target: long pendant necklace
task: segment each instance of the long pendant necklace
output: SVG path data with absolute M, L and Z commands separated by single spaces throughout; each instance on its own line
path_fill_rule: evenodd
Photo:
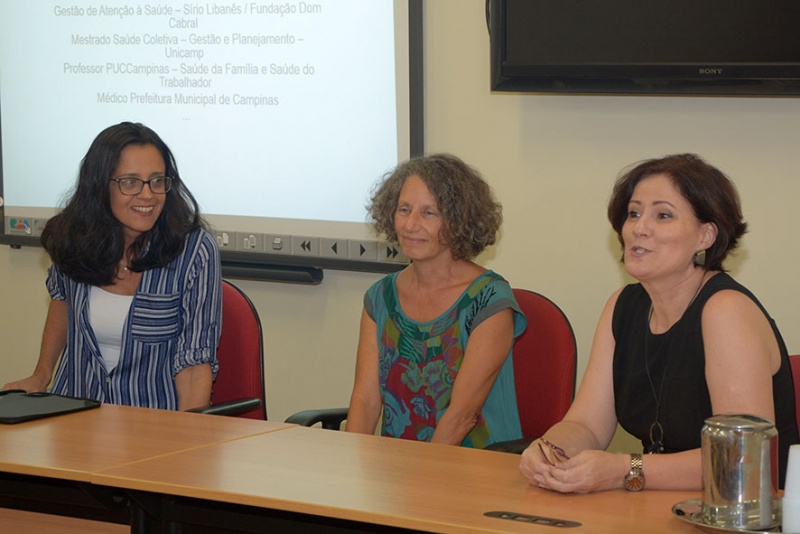
M 644 340 L 645 364 L 646 372 L 656 406 L 655 420 L 651 423 L 649 430 L 649 436 L 650 444 L 645 449 L 646 454 L 659 454 L 664 452 L 665 448 L 663 442 L 664 434 L 664 430 L 660 420 L 660 409 L 664 385 L 669 362 L 669 358 L 665 363 L 658 392 L 656 394 L 656 389 L 650 371 L 648 341 L 651 335 L 650 326 L 654 312 L 652 303 L 651 301 L 646 324 Z M 706 274 L 704 273 L 692 297 L 686 307 L 681 317 L 681 319 L 697 297 L 703 285 Z M 671 331 L 671 327 L 654 352 L 654 360 L 658 355 L 659 350 L 669 341 L 668 336 Z
M 656 412 L 654 421 L 650 424 L 649 433 L 650 444 L 645 449 L 646 454 L 659 454 L 664 452 L 663 438 L 664 434 L 663 428 L 660 422 L 660 407 L 665 379 L 669 361 L 665 363 L 658 394 L 656 394 L 656 389 L 651 376 L 649 362 L 648 339 L 652 335 L 649 330 L 649 325 L 652 318 L 653 310 L 652 303 L 648 314 L 647 330 L 645 333 L 645 364 L 647 376 L 656 405 Z M 667 339 L 664 338 L 658 347 L 659 349 Z M 656 357 L 658 355 L 658 348 L 655 353 Z

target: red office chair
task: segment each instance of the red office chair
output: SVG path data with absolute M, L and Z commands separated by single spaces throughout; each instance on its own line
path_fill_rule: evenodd
M 223 308 L 222 313 L 222 330 L 217 350 L 219 369 L 212 391 L 212 401 L 210 406 L 196 411 L 209 414 L 226 415 L 235 415 L 248 418 L 266 420 L 266 408 L 263 365 L 263 348 L 261 324 L 257 311 L 249 298 L 236 285 L 224 279 L 222 285 Z
M 575 389 L 577 357 L 577 346 L 570 322 L 558 306 L 547 298 L 537 293 L 522 289 L 513 289 L 515 297 L 527 319 L 527 330 L 514 342 L 513 359 L 518 408 L 524 439 L 492 444 L 486 448 L 508 452 L 521 453 L 532 440 L 542 435 L 548 428 L 562 419 L 572 402 Z M 338 429 L 347 416 L 347 408 L 304 410 L 289 417 L 286 422 L 310 426 L 319 423 L 326 429 Z
M 520 452 L 534 439 L 544 434 L 547 429 L 562 419 L 571 405 L 575 392 L 577 357 L 577 346 L 573 330 L 567 317 L 555 303 L 542 295 L 529 290 L 514 288 L 514 295 L 527 321 L 527 327 L 524 333 L 515 340 L 513 358 L 518 410 L 524 438 L 511 448 L 508 452 Z M 508 448 L 503 444 L 496 444 L 488 448 L 504 450 Z
M 800 429 L 800 354 L 789 356 L 792 372 L 795 391 L 796 414 L 798 429 Z

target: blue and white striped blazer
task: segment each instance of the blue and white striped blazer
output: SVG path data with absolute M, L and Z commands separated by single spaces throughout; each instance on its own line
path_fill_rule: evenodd
M 58 394 L 90 398 L 107 403 L 177 410 L 178 402 L 174 376 L 183 369 L 193 365 L 211 363 L 215 377 L 217 370 L 216 349 L 220 335 L 222 305 L 220 256 L 216 240 L 206 230 L 198 229 L 187 237 L 183 252 L 165 267 L 144 271 L 124 327 L 119 363 L 110 373 L 106 371 L 96 338 L 88 319 L 89 285 L 75 282 L 66 276 L 53 264 L 49 270 L 46 284 L 53 300 L 65 300 L 68 304 L 68 333 L 66 346 L 57 369 L 51 391 Z

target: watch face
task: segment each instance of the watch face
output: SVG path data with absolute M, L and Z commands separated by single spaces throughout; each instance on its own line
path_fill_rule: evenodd
M 627 474 L 624 479 L 624 486 L 626 490 L 633 491 L 641 491 L 644 487 L 645 481 L 643 475 L 633 474 Z

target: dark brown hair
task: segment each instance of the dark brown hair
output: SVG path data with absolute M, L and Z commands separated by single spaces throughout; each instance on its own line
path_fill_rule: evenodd
M 725 174 L 695 154 L 678 154 L 641 162 L 621 176 L 616 182 L 608 207 L 608 217 L 622 244 L 622 228 L 628 216 L 628 205 L 636 185 L 644 179 L 654 175 L 663 174 L 668 176 L 693 208 L 695 216 L 703 223 L 713 223 L 717 229 L 716 241 L 706 250 L 704 270 L 723 270 L 722 264 L 726 257 L 738 244 L 738 240 L 747 231 L 747 224 L 743 219 L 739 196 L 734 184 Z
M 132 269 L 138 272 L 166 265 L 181 252 L 187 235 L 197 228 L 205 228 L 205 223 L 199 213 L 197 202 L 180 178 L 174 156 L 162 139 L 151 129 L 139 123 L 123 122 L 104 129 L 94 140 L 80 164 L 78 180 L 64 209 L 48 221 L 41 236 L 41 241 L 52 261 L 68 276 L 78 282 L 99 286 L 110 285 L 113 281 L 118 264 L 124 253 L 124 237 L 122 224 L 115 218 L 110 205 L 110 181 L 116 169 L 123 151 L 128 145 L 142 146 L 151 145 L 156 147 L 164 160 L 166 175 L 172 178 L 172 186 L 165 196 L 164 207 L 153 228 L 141 234 L 131 245 L 134 259 Z

